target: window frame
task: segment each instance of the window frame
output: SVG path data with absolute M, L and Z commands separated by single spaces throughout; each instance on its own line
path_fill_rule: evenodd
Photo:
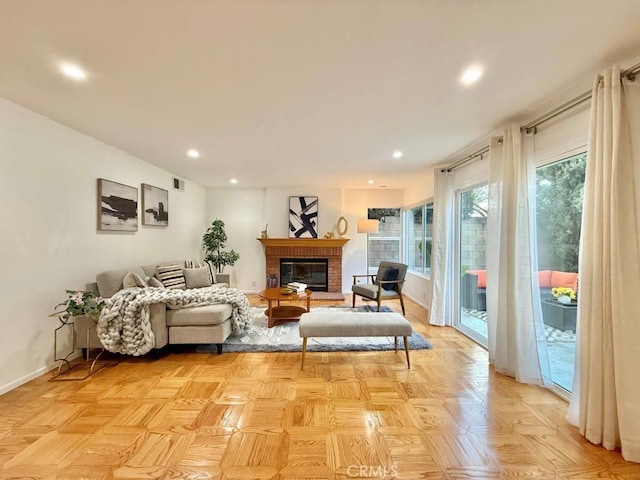
M 416 238 L 410 238 L 410 224 L 413 211 L 418 208 L 422 208 L 423 222 L 421 236 L 422 245 L 426 245 L 429 240 L 433 249 L 433 221 L 434 199 L 432 197 L 421 202 L 403 208 L 402 213 L 402 238 L 403 260 L 408 266 L 408 272 L 427 279 L 431 278 L 431 261 L 427 264 L 427 255 L 423 253 L 422 258 L 421 266 L 418 268 L 412 265 L 409 258 L 411 249 Z M 427 236 L 427 213 L 429 208 L 431 209 L 432 229 L 431 236 Z M 428 259 L 432 260 L 430 254 Z

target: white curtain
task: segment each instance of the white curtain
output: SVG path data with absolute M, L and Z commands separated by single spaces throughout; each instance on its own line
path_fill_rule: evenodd
M 640 306 L 640 241 L 638 235 L 638 199 L 635 180 L 640 163 L 640 95 L 638 83 L 620 79 L 619 67 L 606 71 L 595 80 L 592 100 L 582 225 L 576 365 L 572 398 L 568 419 L 579 427 L 581 433 L 590 441 L 611 450 L 621 446 L 623 457 L 629 461 L 640 462 Z
M 533 270 L 537 268 L 535 244 L 532 240 L 535 236 L 535 173 L 532 155 L 532 137 L 526 137 L 527 144 L 525 148 L 519 126 L 511 125 L 504 133 L 502 138 L 493 138 L 490 147 L 489 196 L 487 231 L 487 299 L 489 358 L 497 372 L 515 377 L 518 382 L 551 386 L 550 372 L 540 304 L 537 277 Z
M 434 211 L 433 232 L 433 245 L 431 273 L 433 284 L 433 293 L 429 324 L 441 326 L 452 325 L 454 300 L 453 266 L 454 262 L 453 252 L 454 226 L 454 172 L 435 170 L 435 179 Z

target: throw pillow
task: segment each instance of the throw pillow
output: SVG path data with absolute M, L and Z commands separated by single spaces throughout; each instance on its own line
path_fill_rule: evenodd
M 135 272 L 129 271 L 123 279 L 123 288 L 130 288 L 134 287 L 145 288 L 149 286 L 147 282 Z
M 149 277 L 147 280 L 149 287 L 164 288 L 164 286 L 162 282 L 155 277 Z
M 205 262 L 203 262 L 205 267 L 206 266 L 209 270 L 212 283 L 213 284 L 217 283 L 216 275 L 215 272 L 216 272 L 216 268 L 212 262 L 208 261 Z
M 212 284 L 216 283 L 215 269 L 214 265 L 210 262 L 206 261 L 202 261 L 194 260 L 196 261 L 186 260 L 184 263 L 185 269 L 188 269 L 205 267 L 209 269 L 209 276 Z
M 208 287 L 212 285 L 210 274 L 210 271 L 208 267 L 201 267 L 197 268 L 184 268 L 183 273 L 186 283 L 186 288 L 190 289 L 197 288 Z
M 383 274 L 382 281 L 388 281 L 397 280 L 399 273 L 399 269 L 395 268 L 387 268 Z M 396 290 L 398 284 L 382 284 L 382 288 L 386 290 Z
M 162 283 L 164 287 L 172 289 L 186 289 L 184 274 L 182 272 L 182 266 L 178 264 L 173 264 L 171 265 L 161 265 L 156 267 L 156 277 Z

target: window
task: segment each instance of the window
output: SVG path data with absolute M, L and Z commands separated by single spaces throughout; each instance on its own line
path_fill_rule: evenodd
M 418 273 L 430 274 L 431 258 L 433 215 L 433 203 L 427 203 L 405 211 L 405 244 L 406 260 L 409 270 Z
M 379 232 L 374 234 L 368 234 L 367 264 L 370 272 L 375 273 L 381 261 L 387 261 L 400 262 L 401 221 L 400 208 L 368 208 L 368 219 L 379 219 Z

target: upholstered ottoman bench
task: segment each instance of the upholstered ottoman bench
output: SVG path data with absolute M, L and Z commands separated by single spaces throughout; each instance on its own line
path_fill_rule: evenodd
M 398 337 L 403 337 L 407 363 L 410 370 L 408 339 L 413 333 L 411 324 L 400 313 L 386 312 L 312 312 L 302 314 L 299 321 L 299 327 L 300 335 L 303 339 L 301 366 L 301 371 L 304 367 L 304 361 L 308 337 L 364 337 L 383 336 L 394 337 L 395 350 L 397 353 Z

